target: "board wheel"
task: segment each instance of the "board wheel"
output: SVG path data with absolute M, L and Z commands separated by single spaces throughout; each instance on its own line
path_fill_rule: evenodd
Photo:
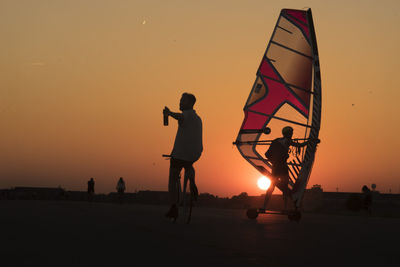
M 250 219 L 256 219 L 258 217 L 258 213 L 257 209 L 248 209 L 246 213 L 247 217 Z

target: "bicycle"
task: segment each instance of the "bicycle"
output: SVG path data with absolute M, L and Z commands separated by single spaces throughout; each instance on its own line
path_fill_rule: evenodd
M 193 206 L 193 201 L 195 200 L 196 196 L 197 189 L 195 184 L 193 180 L 186 177 L 184 177 L 183 186 L 183 192 L 182 190 L 181 177 L 180 173 L 179 176 L 176 182 L 178 198 L 177 205 L 179 217 L 181 218 L 180 221 L 184 223 L 189 224 L 191 217 Z M 172 155 L 167 155 L 163 154 L 162 156 L 170 159 Z M 189 193 L 187 193 L 187 189 L 188 179 L 189 181 Z M 175 223 L 177 219 L 176 217 L 172 219 L 174 223 Z

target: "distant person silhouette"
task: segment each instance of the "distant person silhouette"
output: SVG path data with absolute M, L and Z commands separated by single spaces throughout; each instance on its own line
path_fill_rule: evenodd
M 364 195 L 363 204 L 363 208 L 367 211 L 368 215 L 372 215 L 372 211 L 371 207 L 372 203 L 372 191 L 368 188 L 369 187 L 365 185 L 362 187 L 362 191 Z
M 126 188 L 125 185 L 125 181 L 124 183 L 123 177 L 120 177 L 119 181 L 118 179 L 117 188 L 116 186 L 117 191 L 119 194 L 123 194 L 124 193 Z
M 198 193 L 195 183 L 195 170 L 193 167 L 193 163 L 199 159 L 203 150 L 202 139 L 202 121 L 193 108 L 196 101 L 194 94 L 183 93 L 180 100 L 180 109 L 182 113 L 171 112 L 168 107 L 164 108 L 163 113 L 166 117 L 170 116 L 178 121 L 178 128 L 173 149 L 171 153 L 169 176 L 169 182 L 168 187 L 170 203 L 171 206 L 169 210 L 166 214 L 166 217 L 175 218 L 178 216 L 178 211 L 177 207 L 178 203 L 178 190 L 176 185 L 180 178 L 180 173 L 183 167 L 185 169 L 185 178 L 187 178 L 193 182 L 191 189 L 195 192 L 195 199 Z
M 124 179 L 123 181 L 123 177 L 119 177 L 121 178 L 118 180 L 116 188 L 118 193 L 120 203 L 122 203 L 125 190 L 126 189 Z
M 293 127 L 287 126 L 282 129 L 282 133 L 283 137 L 278 138 L 272 141 L 270 146 L 265 155 L 272 164 L 272 175 L 271 184 L 266 194 L 266 198 L 269 199 L 276 186 L 282 191 L 285 203 L 285 211 L 287 208 L 287 201 L 288 197 L 294 198 L 288 186 L 289 180 L 289 168 L 287 164 L 287 160 L 289 157 L 289 150 L 291 146 L 296 147 L 303 147 L 307 145 L 310 141 L 302 142 L 304 143 L 295 142 L 292 140 L 293 132 Z M 319 140 L 316 141 L 319 143 Z
M 93 178 L 90 178 L 90 179 L 87 184 L 88 184 L 87 191 L 89 200 L 91 201 L 95 192 L 95 183 Z

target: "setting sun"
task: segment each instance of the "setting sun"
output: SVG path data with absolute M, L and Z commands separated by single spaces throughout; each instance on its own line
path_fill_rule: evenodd
M 267 177 L 263 176 L 259 178 L 257 182 L 259 188 L 263 190 L 267 190 L 270 186 L 271 182 Z

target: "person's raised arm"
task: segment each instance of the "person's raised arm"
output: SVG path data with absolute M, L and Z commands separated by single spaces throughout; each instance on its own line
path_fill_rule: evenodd
M 180 113 L 171 112 L 168 107 L 165 107 L 163 111 L 163 113 L 169 116 L 170 116 L 175 119 L 179 121 L 177 122 L 182 122 L 183 120 L 183 115 L 184 114 Z

